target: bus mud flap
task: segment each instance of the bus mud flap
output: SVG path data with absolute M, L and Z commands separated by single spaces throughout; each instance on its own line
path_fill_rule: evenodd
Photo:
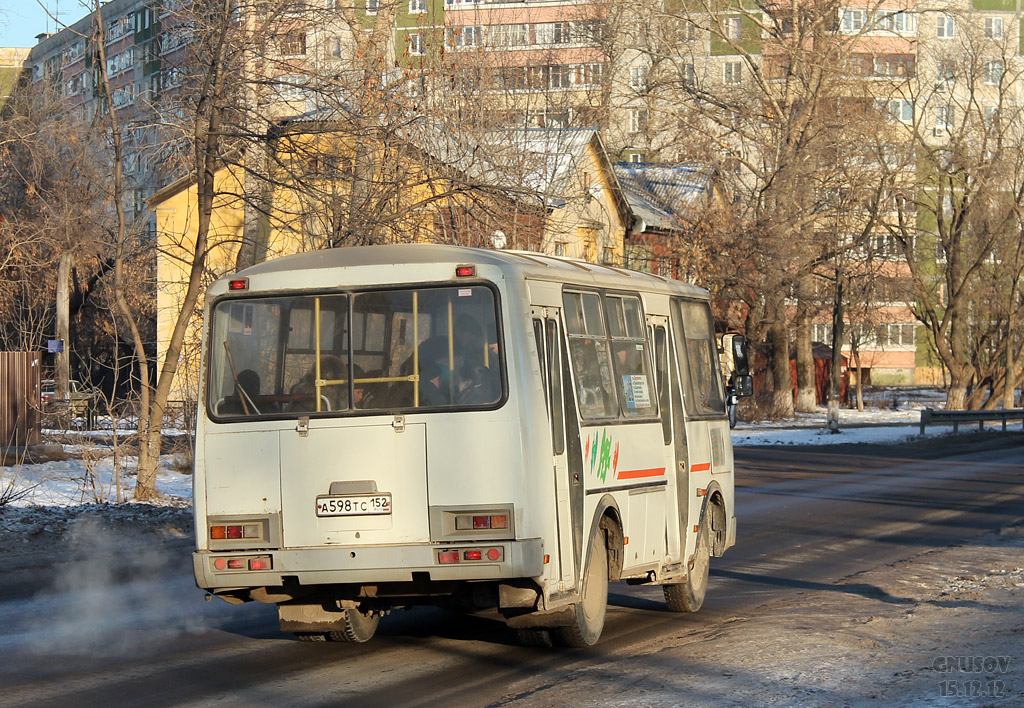
M 340 608 L 330 612 L 321 605 L 307 604 L 278 605 L 279 620 L 281 631 L 286 632 L 326 632 L 344 629 L 345 624 L 345 617 L 344 610 Z
M 532 612 L 506 617 L 506 623 L 509 628 L 515 629 L 560 627 L 573 625 L 576 617 L 574 605 L 570 605 L 555 610 L 540 612 Z
M 526 585 L 515 585 L 503 583 L 498 586 L 499 602 L 499 608 L 503 609 L 510 608 L 519 608 L 532 609 L 536 608 L 539 597 L 539 593 L 536 588 Z

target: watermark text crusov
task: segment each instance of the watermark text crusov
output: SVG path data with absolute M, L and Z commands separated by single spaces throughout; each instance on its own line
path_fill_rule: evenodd
M 1002 678 L 1008 673 L 1013 662 L 1013 658 L 1008 656 L 963 656 L 936 656 L 932 664 L 932 670 L 949 675 L 946 679 L 939 681 L 938 687 L 940 695 L 944 697 L 953 697 L 1003 698 L 1007 696 L 1012 689 L 1012 685 Z

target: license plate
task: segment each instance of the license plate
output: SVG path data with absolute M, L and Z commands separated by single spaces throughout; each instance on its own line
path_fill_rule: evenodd
M 375 494 L 369 495 L 322 496 L 316 497 L 316 513 L 318 517 L 330 517 L 368 515 L 391 515 L 391 494 Z

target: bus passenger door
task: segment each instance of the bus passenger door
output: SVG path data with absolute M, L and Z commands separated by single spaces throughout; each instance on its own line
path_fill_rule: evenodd
M 582 462 L 578 433 L 566 435 L 567 420 L 575 420 L 573 416 L 567 416 L 565 388 L 563 384 L 565 374 L 564 365 L 565 357 L 557 308 L 534 308 L 534 330 L 537 343 L 549 419 L 552 444 L 558 567 L 558 575 L 562 591 L 575 587 L 577 562 L 580 552 L 583 493 L 582 480 Z M 576 460 L 575 464 L 570 462 L 574 454 Z
M 670 331 L 672 336 L 665 335 L 664 349 L 668 370 L 668 396 L 670 400 L 671 416 L 671 444 L 674 455 L 674 462 L 678 526 L 680 532 L 677 537 L 681 556 L 677 556 L 684 563 L 688 560 L 687 547 L 687 540 L 691 533 L 689 528 L 690 508 L 691 503 L 689 445 L 684 407 L 684 393 L 687 389 L 688 373 L 680 323 L 674 311 Z M 655 335 L 657 340 L 659 334 L 656 328 Z
M 686 436 L 681 407 L 682 403 L 681 392 L 677 371 L 668 336 L 669 322 L 667 317 L 650 315 L 648 319 L 651 335 L 656 383 L 663 437 L 666 470 L 675 470 L 669 474 L 669 496 L 666 500 L 666 523 L 667 543 L 666 553 L 673 563 L 681 558 L 681 543 L 686 525 L 688 503 L 686 457 Z

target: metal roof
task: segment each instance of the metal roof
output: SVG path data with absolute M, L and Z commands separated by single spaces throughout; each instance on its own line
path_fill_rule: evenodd
M 692 162 L 669 164 L 656 164 L 619 162 L 614 164 L 614 171 L 627 201 L 634 214 L 641 217 L 648 226 L 666 229 L 678 228 L 696 212 L 702 211 L 713 192 L 713 168 L 706 163 Z
M 608 286 L 629 289 L 642 288 L 706 298 L 707 291 L 696 286 L 653 274 L 533 252 L 494 250 L 442 244 L 397 244 L 387 245 L 345 247 L 315 251 L 286 256 L 261 263 L 223 278 L 224 281 L 234 278 L 326 269 L 382 266 L 427 265 L 443 263 L 460 264 L 494 265 L 511 275 L 536 279 L 583 284 L 596 284 L 600 282 Z

